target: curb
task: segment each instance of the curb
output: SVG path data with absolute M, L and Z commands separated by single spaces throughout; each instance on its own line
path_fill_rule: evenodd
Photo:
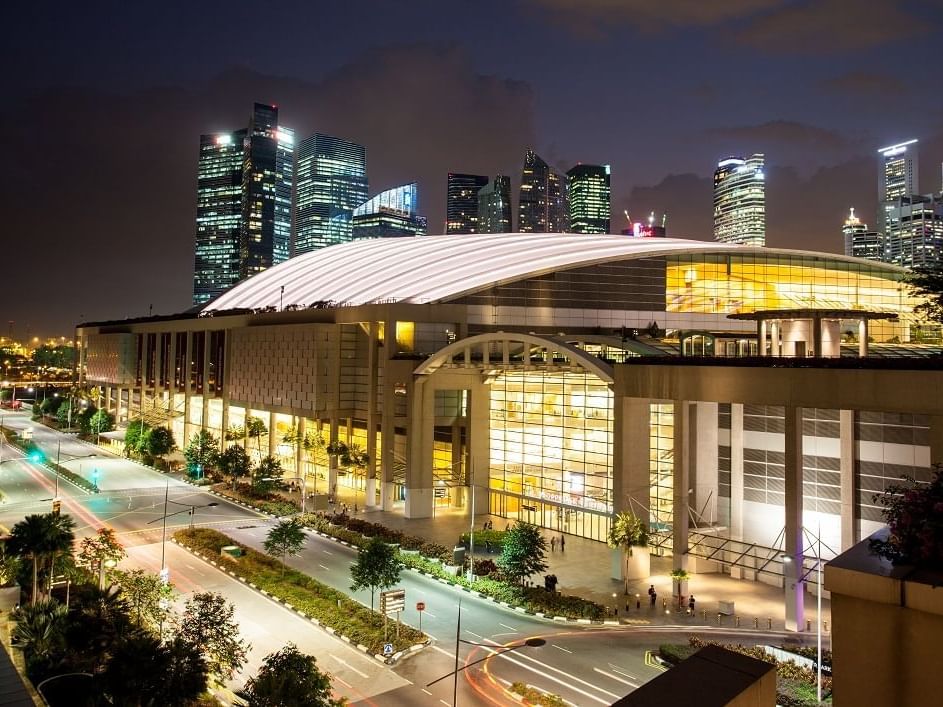
M 214 560 L 171 538 L 171 542 L 184 549 L 192 555 L 204 561 L 271 600 L 303 618 L 332 635 L 342 640 L 357 650 L 385 665 L 392 666 L 403 657 L 413 654 L 431 644 L 431 642 L 415 644 L 406 649 L 397 652 L 388 657 L 371 653 L 367 647 L 336 631 L 333 627 L 325 625 L 317 619 L 309 616 L 289 603 L 250 582 L 245 578 L 224 567 Z

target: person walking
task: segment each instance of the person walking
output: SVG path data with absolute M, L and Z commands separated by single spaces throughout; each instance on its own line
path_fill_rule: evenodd
M 694 595 L 691 595 L 689 599 L 688 605 L 690 613 L 693 616 L 695 613 L 695 599 Z
M 560 541 L 560 549 L 562 553 L 565 549 L 565 536 L 561 534 Z
M 555 552 L 556 540 L 555 536 L 551 536 L 550 544 L 551 552 Z
M 654 608 L 656 601 L 657 595 L 653 584 L 648 588 L 648 593 L 650 600 L 650 607 Z

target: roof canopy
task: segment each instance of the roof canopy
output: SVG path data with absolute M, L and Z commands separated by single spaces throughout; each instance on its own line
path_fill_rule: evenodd
M 309 306 L 317 302 L 351 305 L 391 302 L 425 303 L 446 301 L 496 285 L 552 272 L 617 260 L 699 252 L 752 254 L 803 254 L 860 263 L 856 258 L 672 238 L 634 238 L 629 236 L 527 233 L 432 236 L 359 240 L 309 252 L 270 268 L 232 288 L 205 307 L 203 311 L 296 305 Z M 898 268 L 885 265 L 890 273 Z

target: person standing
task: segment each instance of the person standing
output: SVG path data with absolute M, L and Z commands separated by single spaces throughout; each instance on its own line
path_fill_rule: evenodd
M 650 600 L 650 607 L 654 608 L 656 601 L 656 597 L 657 597 L 655 589 L 653 584 L 648 588 L 648 593 Z
M 690 614 L 693 615 L 695 614 L 695 598 L 693 594 L 692 594 L 689 599 L 688 606 L 689 606 Z
M 565 549 L 565 536 L 561 534 L 560 541 L 560 549 L 562 553 Z
M 551 552 L 555 551 L 556 541 L 556 540 L 555 536 L 551 536 L 550 544 Z

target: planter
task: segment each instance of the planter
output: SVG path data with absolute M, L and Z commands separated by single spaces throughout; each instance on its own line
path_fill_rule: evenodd
M 688 579 L 672 579 L 673 591 L 673 596 L 678 597 L 682 597 L 687 596 L 688 592 Z

